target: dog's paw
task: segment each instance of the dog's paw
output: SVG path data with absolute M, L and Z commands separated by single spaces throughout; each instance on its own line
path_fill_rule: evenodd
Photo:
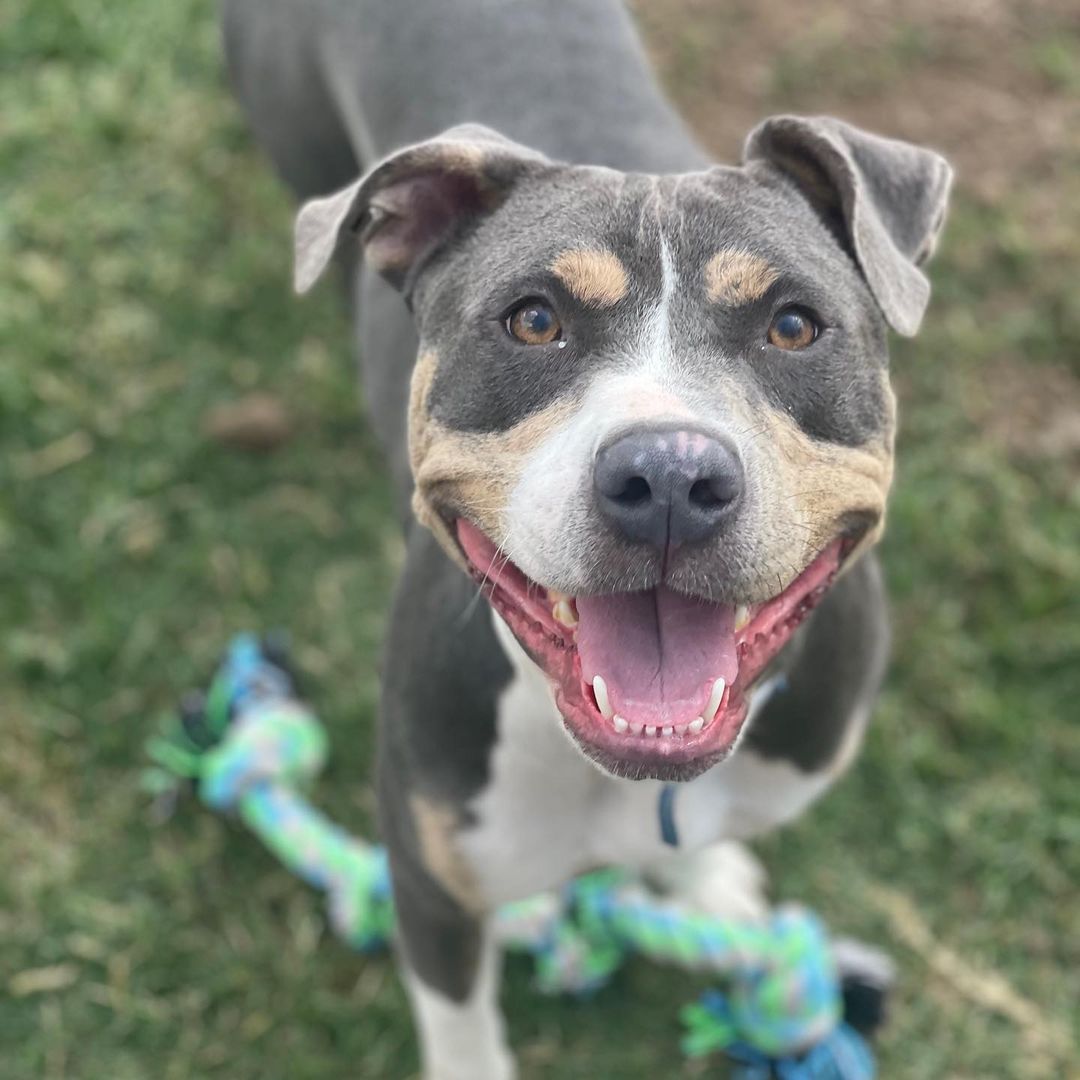
M 765 869 L 748 848 L 738 842 L 730 841 L 712 845 L 697 852 L 673 855 L 649 867 L 645 876 L 646 884 L 663 895 L 674 899 L 703 914 L 725 919 L 764 920 L 771 909 L 767 897 L 767 875 Z

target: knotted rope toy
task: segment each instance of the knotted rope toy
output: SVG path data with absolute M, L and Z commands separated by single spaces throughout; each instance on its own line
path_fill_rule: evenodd
M 534 955 L 538 986 L 546 992 L 592 992 L 603 985 L 631 953 L 718 975 L 724 985 L 683 1010 L 683 1050 L 694 1057 L 723 1049 L 734 1062 L 738 1080 L 869 1080 L 875 1075 L 874 1059 L 862 1035 L 881 1020 L 881 1005 L 891 973 L 887 959 L 863 946 L 832 947 L 819 920 L 803 908 L 781 906 L 764 922 L 717 919 L 655 895 L 624 871 L 603 870 L 579 878 L 558 894 L 546 894 L 507 905 L 494 915 L 495 936 L 504 946 Z M 147 749 L 156 766 L 147 775 L 148 788 L 160 794 L 175 791 L 178 781 L 192 781 L 203 803 L 219 812 L 235 812 L 288 869 L 327 895 L 331 926 L 350 946 L 367 952 L 386 946 L 395 928 L 388 861 L 384 849 L 347 834 L 318 811 L 300 793 L 325 764 L 328 747 L 324 729 L 299 698 L 280 643 L 243 634 L 234 640 L 206 695 L 189 696 L 161 735 L 151 739 Z

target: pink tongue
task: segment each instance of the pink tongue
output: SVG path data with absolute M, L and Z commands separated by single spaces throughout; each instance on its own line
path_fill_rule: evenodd
M 702 713 L 717 678 L 722 677 L 730 684 L 738 672 L 734 635 L 734 608 L 691 598 L 661 586 L 648 592 L 576 597 L 579 620 L 576 637 L 584 678 L 590 685 L 597 674 L 604 679 L 612 709 L 628 721 L 659 726 L 688 723 Z

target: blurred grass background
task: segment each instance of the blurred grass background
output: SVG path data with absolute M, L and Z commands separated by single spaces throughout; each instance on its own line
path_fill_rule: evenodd
M 158 828 L 138 787 L 144 737 L 184 687 L 204 681 L 228 634 L 241 627 L 288 626 L 334 747 L 318 799 L 348 827 L 371 829 L 370 736 L 381 625 L 400 546 L 379 461 L 362 421 L 346 323 L 332 287 L 300 304 L 289 295 L 289 202 L 250 143 L 224 85 L 211 0 L 0 0 L 0 936 L 0 1078 L 389 1078 L 416 1075 L 416 1057 L 402 992 L 387 958 L 356 958 L 328 935 L 318 900 L 233 827 L 190 805 Z M 932 273 L 936 296 L 922 336 L 893 349 L 902 425 L 898 481 L 884 553 L 895 605 L 896 661 L 865 754 L 846 781 L 803 821 L 761 846 L 779 895 L 813 903 L 836 929 L 882 943 L 900 960 L 902 980 L 881 1052 L 886 1079 L 1080 1077 L 1080 783 L 1080 12 L 1070 0 L 912 0 L 802 5 L 790 0 L 639 0 L 638 13 L 663 78 L 706 143 L 730 161 L 750 125 L 769 111 L 835 112 L 863 125 L 940 147 L 959 168 L 955 208 Z M 692 998 L 699 981 L 639 964 L 590 1004 L 537 998 L 524 965 L 511 964 L 504 998 L 526 1079 L 716 1076 L 720 1066 L 679 1059 L 675 1004 Z M 255 428 L 275 451 L 254 453 Z

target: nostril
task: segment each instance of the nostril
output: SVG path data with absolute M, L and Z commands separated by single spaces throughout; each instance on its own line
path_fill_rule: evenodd
M 743 471 L 737 453 L 726 439 L 705 435 L 700 432 L 645 428 L 623 436 L 598 450 L 593 479 L 598 509 L 624 537 L 660 549 L 679 544 L 704 541 L 718 532 L 725 522 L 732 520 L 743 489 Z
M 625 480 L 622 489 L 612 496 L 615 501 L 626 506 L 636 506 L 648 501 L 651 497 L 652 492 L 649 483 L 644 477 L 638 475 L 629 477 Z
M 690 503 L 694 506 L 705 509 L 710 509 L 724 505 L 727 501 L 716 488 L 712 480 L 706 478 L 695 481 L 689 489 L 688 496 Z

